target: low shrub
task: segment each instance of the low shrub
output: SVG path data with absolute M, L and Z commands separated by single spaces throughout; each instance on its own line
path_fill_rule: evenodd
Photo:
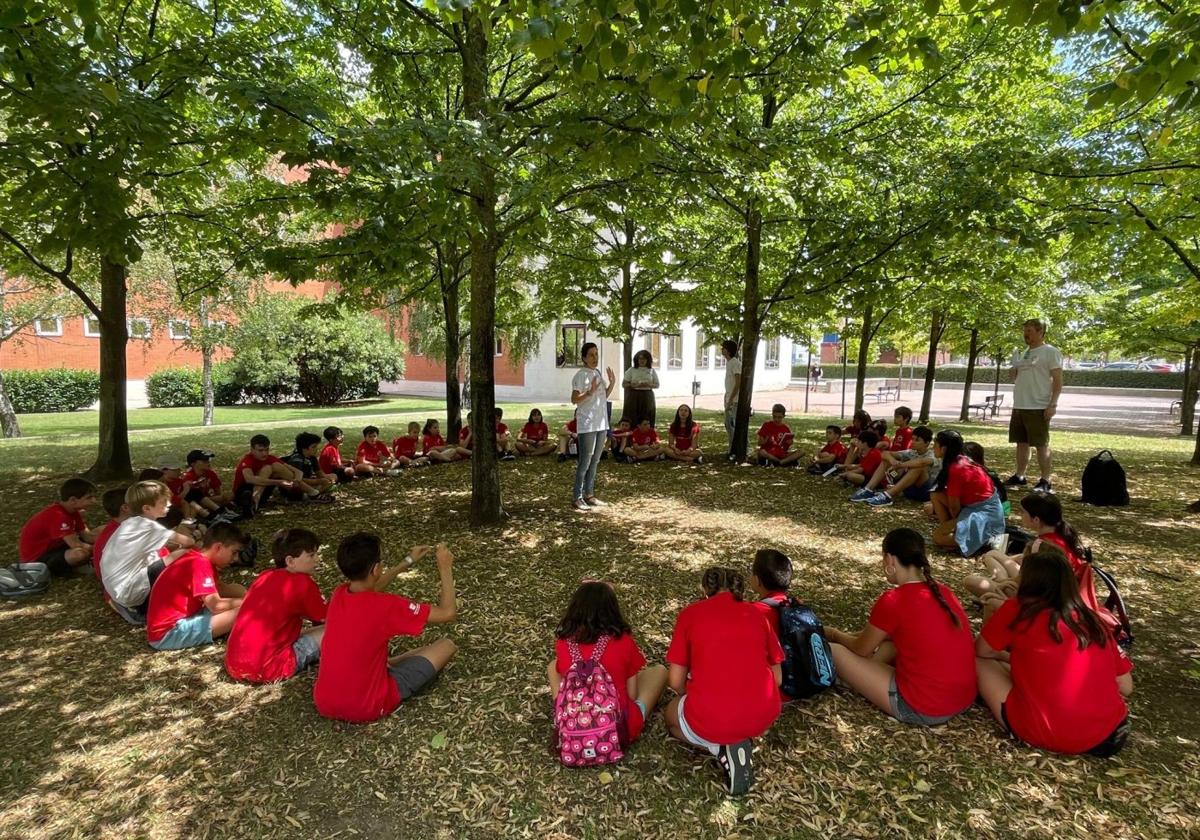
M 1117 370 L 1080 370 L 1066 369 L 1064 373 L 1064 386 L 1162 389 L 1183 390 L 1183 373 L 1174 372 L 1137 371 Z M 900 375 L 900 365 L 867 365 L 866 379 L 897 379 Z M 939 367 L 936 373 L 936 382 L 965 382 L 967 370 L 962 368 Z M 977 366 L 974 372 L 974 384 L 995 382 L 996 368 Z M 824 380 L 841 379 L 841 363 L 829 363 L 822 366 Z M 906 378 L 924 379 L 925 366 L 921 364 L 913 366 L 906 364 L 903 369 Z M 804 380 L 807 375 L 807 368 L 802 364 L 793 365 L 792 372 L 793 379 Z M 846 367 L 848 380 L 852 382 L 856 374 L 856 366 L 852 363 Z M 1001 369 L 1001 383 L 1009 382 L 1008 369 Z
M 17 413 L 43 413 L 68 412 L 92 406 L 99 398 L 100 376 L 94 371 L 60 368 L 25 371 L 8 371 L 3 373 L 5 390 Z
M 198 368 L 169 368 L 156 371 L 146 378 L 147 397 L 151 407 L 176 407 L 199 406 L 203 404 L 202 371 Z M 238 404 L 243 398 L 243 388 L 232 380 L 232 372 L 227 364 L 220 363 L 213 366 L 214 405 L 225 406 Z

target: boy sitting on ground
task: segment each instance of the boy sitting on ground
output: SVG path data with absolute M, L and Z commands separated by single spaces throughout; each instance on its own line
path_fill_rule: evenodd
M 101 497 L 101 505 L 110 518 L 97 534 L 92 549 L 92 555 L 91 559 L 94 575 L 97 581 L 101 581 L 100 564 L 107 543 L 120 524 L 130 517 L 130 510 L 125 500 L 125 496 L 128 490 L 128 485 L 107 490 Z M 101 586 L 106 602 L 108 596 Z
M 515 460 L 516 455 L 515 441 L 512 439 L 508 425 L 502 422 L 503 410 L 497 406 L 494 410 L 495 432 L 497 450 L 501 460 Z
M 912 430 L 911 448 L 900 452 L 883 452 L 881 462 L 864 487 L 850 497 L 850 501 L 862 501 L 876 507 L 890 505 L 897 496 L 901 495 L 919 503 L 928 502 L 941 468 L 940 460 L 935 456 L 931 445 L 933 432 L 927 426 L 920 426 Z
M 239 462 L 235 468 L 233 482 L 233 500 L 247 517 L 251 517 L 266 505 L 276 487 L 287 491 L 302 477 L 301 473 L 270 453 L 271 442 L 265 434 L 255 434 L 250 441 L 250 451 Z
M 335 477 L 321 470 L 318 456 L 321 440 L 319 436 L 310 432 L 301 432 L 295 437 L 295 449 L 284 458 L 284 462 L 302 475 L 287 493 L 288 497 L 320 503 L 328 503 L 334 500 L 329 491 L 335 484 Z
M 363 474 L 375 476 L 383 475 L 394 476 L 399 475 L 399 469 L 390 451 L 385 443 L 379 439 L 380 435 L 380 429 L 372 424 L 363 429 L 363 439 L 356 451 L 356 470 Z
M 352 464 L 344 464 L 340 452 L 340 446 L 344 439 L 344 432 L 339 427 L 329 426 L 324 429 L 323 434 L 326 444 L 320 453 L 318 460 L 322 472 L 333 475 L 340 484 L 351 481 L 355 478 L 357 473 L 356 466 Z
M 392 452 L 396 464 L 402 468 L 414 466 L 429 466 L 430 460 L 426 457 L 418 456 L 417 447 L 420 442 L 421 425 L 415 421 L 410 421 L 407 426 L 407 433 L 394 439 Z
M 402 564 L 386 571 L 382 570 L 380 538 L 375 534 L 360 532 L 345 537 L 338 547 L 337 564 L 348 582 L 333 590 L 327 613 L 319 667 L 313 694 L 315 706 L 322 716 L 357 723 L 368 723 L 392 713 L 403 702 L 430 684 L 455 654 L 457 647 L 448 639 L 442 639 L 388 658 L 388 641 L 397 635 L 420 636 L 427 623 L 448 623 L 456 618 L 456 599 L 452 572 L 453 556 L 443 543 L 436 547 L 436 559 L 440 581 L 438 605 L 421 604 L 383 591 L 400 574 L 433 551 L 429 546 L 414 546 Z
M 150 593 L 146 623 L 148 644 L 156 650 L 176 650 L 210 644 L 217 638 L 227 635 L 233 627 L 246 589 L 242 585 L 220 582 L 217 571 L 228 567 L 249 540 L 235 524 L 220 521 L 206 532 L 201 550 L 190 549 L 184 552 L 159 575 Z
M 633 431 L 632 423 L 628 418 L 622 417 L 611 434 L 611 451 L 616 462 L 623 463 L 635 463 L 632 453 L 630 442 Z
M 860 433 L 858 438 L 861 455 L 859 461 L 853 464 L 840 466 L 841 473 L 840 477 L 848 483 L 856 485 L 864 485 L 873 475 L 882 462 L 882 450 L 877 448 L 880 441 L 878 433 L 871 429 Z
M 847 454 L 847 448 L 841 441 L 841 427 L 835 424 L 826 426 L 826 443 L 816 454 L 807 470 L 811 474 L 822 474 L 844 462 Z
M 795 462 L 800 456 L 799 452 L 790 452 L 793 436 L 790 428 L 784 421 L 786 410 L 782 404 L 775 404 L 772 408 L 772 418 L 764 423 L 757 432 L 759 445 L 753 456 L 761 466 L 779 466 Z
M 660 439 L 649 418 L 642 417 L 639 421 L 637 426 L 630 435 L 630 441 L 625 451 L 629 460 L 635 462 L 660 459 L 664 457 Z
M 20 530 L 18 554 L 21 563 L 44 563 L 54 575 L 65 576 L 87 563 L 91 557 L 94 538 L 81 514 L 95 503 L 96 486 L 82 478 L 71 478 L 59 487 L 59 501 L 48 506 L 29 519 Z
M 202 449 L 195 449 L 188 452 L 186 459 L 188 469 L 183 473 L 182 477 L 186 491 L 183 498 L 204 508 L 206 518 L 216 514 L 232 514 L 231 502 L 232 498 L 231 494 L 221 492 L 222 484 L 218 475 L 211 467 L 211 460 L 216 456 L 213 451 Z

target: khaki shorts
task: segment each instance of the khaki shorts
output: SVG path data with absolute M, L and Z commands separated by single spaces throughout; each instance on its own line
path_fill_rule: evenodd
M 1013 409 L 1010 420 L 1009 433 L 1008 439 L 1010 443 L 1022 443 L 1037 447 L 1047 446 L 1049 442 L 1049 421 L 1045 417 L 1043 409 Z

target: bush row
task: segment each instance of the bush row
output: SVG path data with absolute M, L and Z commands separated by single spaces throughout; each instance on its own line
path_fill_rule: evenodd
M 157 370 L 146 378 L 147 397 L 151 407 L 177 407 L 198 406 L 203 404 L 202 373 L 200 369 L 186 368 L 170 368 Z M 213 366 L 214 404 L 220 406 L 236 405 L 243 400 L 242 388 L 232 381 L 232 376 L 228 365 L 218 364 Z
M 17 413 L 41 413 L 73 411 L 91 406 L 99 399 L 100 379 L 98 374 L 91 371 L 60 368 L 42 370 L 20 371 L 8 371 L 3 373 L 4 388 Z
M 1162 389 L 1183 390 L 1183 374 L 1179 372 L 1129 371 L 1117 370 L 1069 370 L 1064 370 L 1064 386 Z M 901 368 L 897 365 L 867 365 L 866 378 L 885 379 L 898 379 Z M 966 368 L 942 368 L 936 371 L 936 380 L 943 382 L 966 382 Z M 979 384 L 995 382 L 995 368 L 978 366 L 975 370 L 974 383 Z M 841 363 L 831 363 L 823 367 L 823 379 L 841 379 Z M 924 380 L 924 365 L 913 366 L 904 365 L 904 376 Z M 803 364 L 793 366 L 792 373 L 793 378 L 803 380 L 807 374 L 807 368 Z M 855 376 L 855 366 L 851 363 L 847 368 L 847 376 L 851 381 Z M 1001 383 L 1009 382 L 1006 368 L 1001 373 Z

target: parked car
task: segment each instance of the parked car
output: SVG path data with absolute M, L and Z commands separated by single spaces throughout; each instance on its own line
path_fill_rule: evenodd
M 1163 363 L 1146 363 L 1145 369 L 1156 372 L 1173 372 L 1173 369 L 1171 365 Z
M 1119 370 L 1130 371 L 1142 369 L 1146 369 L 1142 365 L 1142 363 L 1134 362 L 1114 362 L 1105 365 L 1103 369 L 1106 370 Z

